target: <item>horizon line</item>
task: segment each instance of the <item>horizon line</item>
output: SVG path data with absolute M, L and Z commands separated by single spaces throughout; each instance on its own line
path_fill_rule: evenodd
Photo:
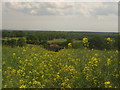
M 0 30 L 5 31 L 10 31 L 8 30 L 13 31 L 59 31 L 72 32 L 70 31 L 75 32 L 106 32 L 111 33 L 109 32 L 114 33 L 119 33 L 119 31 L 98 31 L 86 30 L 53 30 L 43 29 L 45 30 L 37 29 L 0 29 Z

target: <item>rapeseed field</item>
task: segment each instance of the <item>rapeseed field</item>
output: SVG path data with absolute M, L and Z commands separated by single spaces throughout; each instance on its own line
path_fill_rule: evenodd
M 49 51 L 39 46 L 32 45 L 28 45 L 24 47 L 16 47 L 12 48 L 8 46 L 3 46 L 2 51 L 2 77 L 3 75 L 2 83 L 2 87 L 5 88 L 118 88 L 120 87 L 118 82 L 119 76 L 120 71 L 118 66 L 120 63 L 118 60 L 118 50 L 110 51 L 105 50 L 101 50 L 77 49 L 67 48 L 69 49 L 61 49 L 59 52 Z

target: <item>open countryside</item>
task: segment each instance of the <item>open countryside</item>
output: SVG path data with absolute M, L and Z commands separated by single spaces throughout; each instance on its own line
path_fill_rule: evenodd
M 3 31 L 2 34 L 2 45 L 3 43 L 2 52 L 2 72 L 3 76 L 2 87 L 5 88 L 120 88 L 119 82 L 120 74 L 119 61 L 118 56 L 120 48 L 119 43 L 120 43 L 119 34 L 117 33 L 100 33 L 88 32 L 90 33 L 84 32 L 69 32 L 49 31 Z

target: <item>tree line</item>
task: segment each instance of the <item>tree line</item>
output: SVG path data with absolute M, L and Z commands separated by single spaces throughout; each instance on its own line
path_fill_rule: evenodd
M 84 37 L 88 38 L 88 43 L 86 43 L 87 45 L 86 47 L 85 43 L 82 43 L 83 46 L 90 49 L 100 49 L 100 50 L 104 49 L 111 50 L 116 49 L 120 50 L 120 44 L 119 46 L 120 40 L 120 35 L 119 37 L 118 33 L 104 33 L 82 32 L 68 32 L 60 31 L 62 32 L 58 31 L 3 31 L 2 34 L 2 38 L 8 38 L 7 40 L 3 40 L 3 44 L 6 45 L 8 45 L 12 47 L 16 46 L 20 46 L 21 47 L 26 45 L 27 44 L 44 45 L 42 46 L 47 47 L 50 45 L 46 42 L 49 40 L 58 39 L 65 39 L 68 41 L 61 43 L 55 43 L 57 44 L 61 47 L 60 48 L 66 47 L 67 48 L 68 43 L 72 43 L 74 49 L 75 43 L 73 43 L 73 40 L 80 40 L 82 41 Z M 78 46 L 79 48 L 79 46 L 78 44 L 75 48 Z M 12 39 L 8 39 L 10 38 L 14 38 Z M 18 39 L 14 39 L 15 38 L 19 38 Z M 56 48 L 58 48 L 57 46 Z

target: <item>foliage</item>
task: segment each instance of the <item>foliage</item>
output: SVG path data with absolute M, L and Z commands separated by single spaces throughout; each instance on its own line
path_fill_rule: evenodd
M 14 31 L 10 30 L 12 31 L 8 30 L 10 31 L 4 30 L 2 32 L 2 36 L 3 38 L 8 37 L 8 38 L 15 37 L 19 37 L 19 36 L 23 37 L 27 37 L 27 41 L 31 39 L 42 41 L 40 40 L 46 40 L 61 39 L 69 39 L 69 38 L 77 40 L 81 40 L 85 37 L 89 38 L 89 39 L 95 36 L 99 36 L 104 38 L 108 37 L 115 38 L 117 37 L 117 34 L 115 33 L 103 33 L 89 32 L 71 32 L 57 31 Z
M 119 45 L 117 44 L 119 40 L 117 39 L 118 37 L 117 33 L 104 33 L 88 32 L 66 32 L 60 31 L 62 32 L 58 31 L 57 32 L 55 31 L 27 31 L 7 31 L 3 30 L 2 34 L 4 35 L 1 37 L 6 38 L 6 37 L 9 38 L 13 38 L 26 37 L 26 43 L 29 44 L 39 45 L 43 45 L 44 47 L 47 46 L 48 42 L 47 44 L 48 41 L 56 40 L 62 39 L 60 40 L 65 40 L 65 41 L 61 43 L 57 43 L 57 41 L 55 43 L 59 45 L 64 48 L 64 47 L 67 48 L 68 44 L 68 43 L 72 43 L 73 47 L 73 48 L 77 48 L 78 46 L 78 43 L 73 44 L 73 41 L 71 40 L 79 40 L 83 41 L 83 45 L 80 44 L 80 47 L 84 46 L 85 47 L 92 49 L 92 48 L 95 49 L 106 49 L 110 50 L 118 48 Z M 3 43 L 4 44 L 7 42 Z M 77 47 L 75 47 L 76 45 Z
M 3 42 L 3 43 L 12 47 L 15 47 L 17 44 L 17 40 L 15 39 L 10 39 L 12 40 L 7 39 L 9 40 Z
M 107 44 L 106 45 L 106 41 L 103 37 L 95 36 L 93 38 L 89 39 L 89 48 L 92 49 L 98 49 L 102 50 L 105 49 Z
M 25 46 L 26 44 L 26 39 L 24 38 L 19 38 L 17 42 L 17 45 L 21 47 Z
M 84 49 L 84 47 L 83 42 L 79 40 L 80 41 L 75 41 L 74 39 L 72 48 L 76 49 L 81 48 L 79 49 Z
M 17 39 L 13 38 L 9 39 L 9 38 L 6 40 L 2 40 L 2 44 L 5 45 L 13 47 L 19 46 L 22 47 L 26 45 L 26 39 L 23 37 L 19 38 L 15 38 Z
M 107 37 L 106 40 L 106 47 L 104 47 L 108 50 L 118 49 L 113 45 L 115 44 L 115 40 L 111 39 L 113 38 Z

